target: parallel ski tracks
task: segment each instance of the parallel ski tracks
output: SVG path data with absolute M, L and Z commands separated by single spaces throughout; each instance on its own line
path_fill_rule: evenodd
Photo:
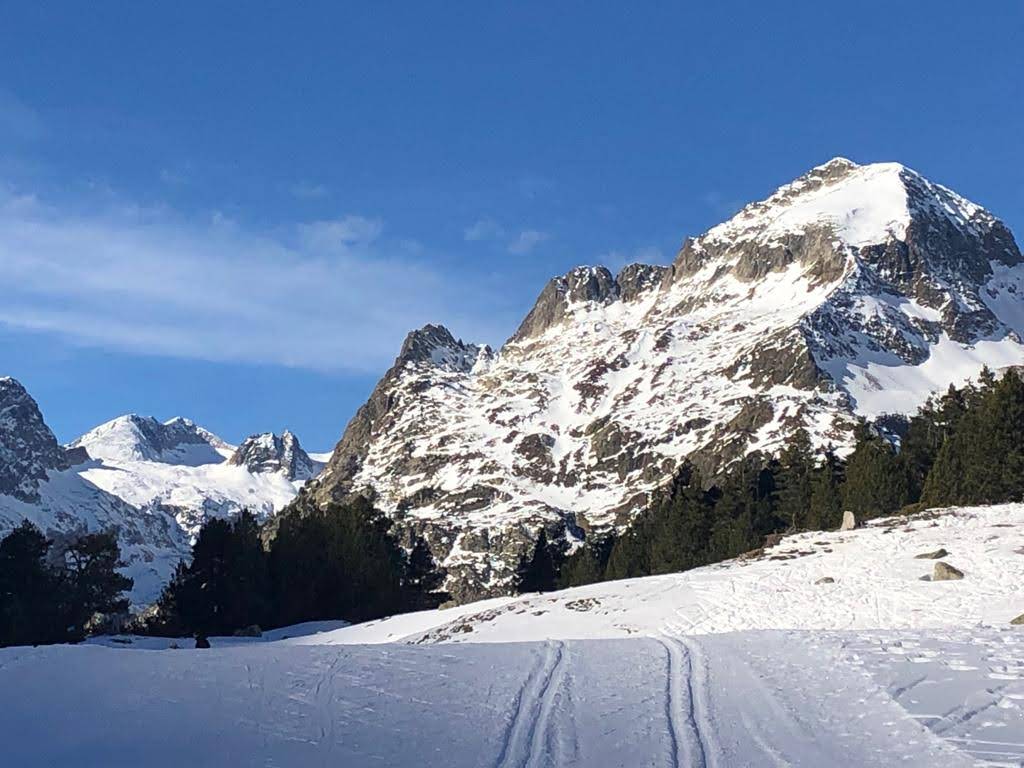
M 707 674 L 704 658 L 699 646 L 695 642 L 671 635 L 665 635 L 658 639 L 667 651 L 666 712 L 670 734 L 670 762 L 676 768 L 718 768 L 718 747 L 715 737 L 715 729 L 710 717 Z
M 565 648 L 563 643 L 556 641 L 547 643 L 539 660 L 525 681 L 517 696 L 512 722 L 506 732 L 499 757 L 495 764 L 496 768 L 521 768 L 557 764 L 549 754 L 549 739 L 550 719 L 565 678 Z

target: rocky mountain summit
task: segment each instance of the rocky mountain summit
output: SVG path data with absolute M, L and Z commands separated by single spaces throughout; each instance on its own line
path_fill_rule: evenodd
M 282 473 L 289 481 L 303 481 L 311 479 L 322 469 L 323 464 L 315 461 L 303 450 L 296 436 L 286 429 L 280 436 L 270 433 L 266 433 L 250 436 L 234 451 L 228 460 L 229 465 L 246 467 L 251 473 Z
M 323 474 L 308 489 L 320 504 L 363 494 L 396 519 L 400 530 L 425 537 L 449 574 L 449 589 L 459 601 L 502 593 L 539 529 L 566 526 L 574 535 L 626 524 L 688 457 L 709 477 L 749 452 L 775 452 L 794 428 L 805 426 L 817 443 L 846 447 L 857 418 L 911 412 L 933 392 L 974 376 L 984 363 L 995 369 L 1024 362 L 1024 270 L 1021 253 L 1007 228 L 987 211 L 897 163 L 859 165 L 837 157 L 684 245 L 670 266 L 629 265 L 616 276 L 603 267 L 580 267 L 550 281 L 521 325 L 498 352 L 457 339 L 440 325 L 411 332 L 394 364 L 348 426 Z

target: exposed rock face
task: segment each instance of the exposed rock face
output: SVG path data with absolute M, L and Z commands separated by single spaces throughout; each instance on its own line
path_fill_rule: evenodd
M 9 377 L 1 377 L 0 382 L 0 493 L 27 502 L 39 501 L 39 483 L 46 480 L 48 471 L 67 469 L 68 462 L 63 449 L 45 423 L 36 403 L 19 382 Z
M 964 578 L 964 573 L 958 569 L 944 562 L 940 561 L 935 563 L 932 578 L 933 581 L 953 580 L 959 580 Z
M 290 480 L 309 480 L 317 474 L 322 466 L 310 458 L 300 445 L 298 439 L 287 429 L 280 437 L 271 433 L 249 436 L 235 451 L 228 460 L 229 465 L 244 466 L 254 473 L 280 473 Z
M 448 589 L 461 600 L 502 593 L 540 527 L 588 532 L 626 524 L 688 457 L 708 478 L 752 452 L 773 453 L 796 427 L 805 426 L 817 443 L 848 447 L 856 417 L 912 411 L 931 393 L 976 374 L 984 362 L 994 368 L 1024 362 L 1023 266 L 1020 252 L 1004 225 L 981 208 L 896 163 L 861 166 L 836 158 L 697 238 L 687 240 L 670 267 L 631 265 L 614 276 L 604 267 L 580 267 L 549 281 L 523 323 L 498 353 L 456 340 L 446 329 L 432 325 L 409 335 L 396 362 L 349 425 L 323 475 L 308 489 L 317 503 L 361 493 L 397 519 L 400 531 L 422 533 L 450 573 Z

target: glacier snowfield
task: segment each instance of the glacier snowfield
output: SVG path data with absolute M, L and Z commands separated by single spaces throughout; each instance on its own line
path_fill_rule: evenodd
M 958 508 L 878 521 L 857 531 L 792 535 L 760 555 L 679 574 L 593 585 L 557 593 L 508 598 L 354 625 L 318 622 L 268 632 L 263 639 L 215 638 L 211 650 L 172 649 L 192 642 L 155 638 L 100 638 L 86 645 L 0 649 L 0 729 L 5 765 L 30 766 L 558 766 L 919 766 L 1024 765 L 1024 627 L 1009 622 L 1024 611 L 1024 504 Z M 966 577 L 958 581 L 928 581 L 936 560 L 916 557 L 941 548 Z

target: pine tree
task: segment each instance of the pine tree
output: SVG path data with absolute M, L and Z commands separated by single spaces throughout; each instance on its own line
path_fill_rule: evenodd
M 557 543 L 549 541 L 546 530 L 541 527 L 529 558 L 524 558 L 517 570 L 516 583 L 519 594 L 551 591 L 557 587 L 560 567 L 564 558 L 564 552 Z
M 845 479 L 845 464 L 830 446 L 826 449 L 823 461 L 814 471 L 811 481 L 811 492 L 807 525 L 811 530 L 836 528 L 842 521 L 843 503 L 842 485 Z
M 64 639 L 58 608 L 56 580 L 45 562 L 51 542 L 29 521 L 25 521 L 0 541 L 0 646 L 59 642 Z
M 614 544 L 614 537 L 607 536 L 594 541 L 586 542 L 568 556 L 561 569 L 559 580 L 559 588 L 566 588 L 586 585 L 603 581 L 607 563 Z
M 127 613 L 129 602 L 123 593 L 132 589 L 133 580 L 118 573 L 117 568 L 123 566 L 116 534 L 112 532 L 77 534 L 59 544 L 51 555 L 57 562 L 57 579 L 62 620 L 70 640 L 79 640 L 85 637 L 94 618 Z
M 317 619 L 340 619 L 362 621 L 400 612 L 408 602 L 402 582 L 405 578 L 406 558 L 391 535 L 389 521 L 361 497 L 347 504 L 331 504 L 321 510 L 310 503 L 294 508 L 284 517 L 271 547 L 270 564 L 278 625 Z
M 261 542 L 258 525 L 251 513 L 244 511 L 233 521 L 213 518 L 204 524 L 193 547 L 191 564 L 179 566 L 159 602 L 159 612 L 167 626 L 189 634 L 224 635 L 251 625 L 265 626 L 269 618 L 269 589 L 267 557 Z
M 865 424 L 858 426 L 856 434 L 856 447 L 847 462 L 843 490 L 844 507 L 863 516 L 872 517 L 895 512 L 908 502 L 908 485 L 906 476 L 891 444 Z
M 813 447 L 809 433 L 803 428 L 796 430 L 782 451 L 779 460 L 778 484 L 776 512 L 787 524 L 790 529 L 797 530 L 811 527 L 809 523 L 810 503 L 812 491 L 812 479 L 815 467 Z
M 417 538 L 413 547 L 409 554 L 405 570 L 404 587 L 406 594 L 406 609 L 412 611 L 434 609 L 449 599 L 449 595 L 442 590 L 445 577 L 438 569 L 426 541 L 422 538 Z

